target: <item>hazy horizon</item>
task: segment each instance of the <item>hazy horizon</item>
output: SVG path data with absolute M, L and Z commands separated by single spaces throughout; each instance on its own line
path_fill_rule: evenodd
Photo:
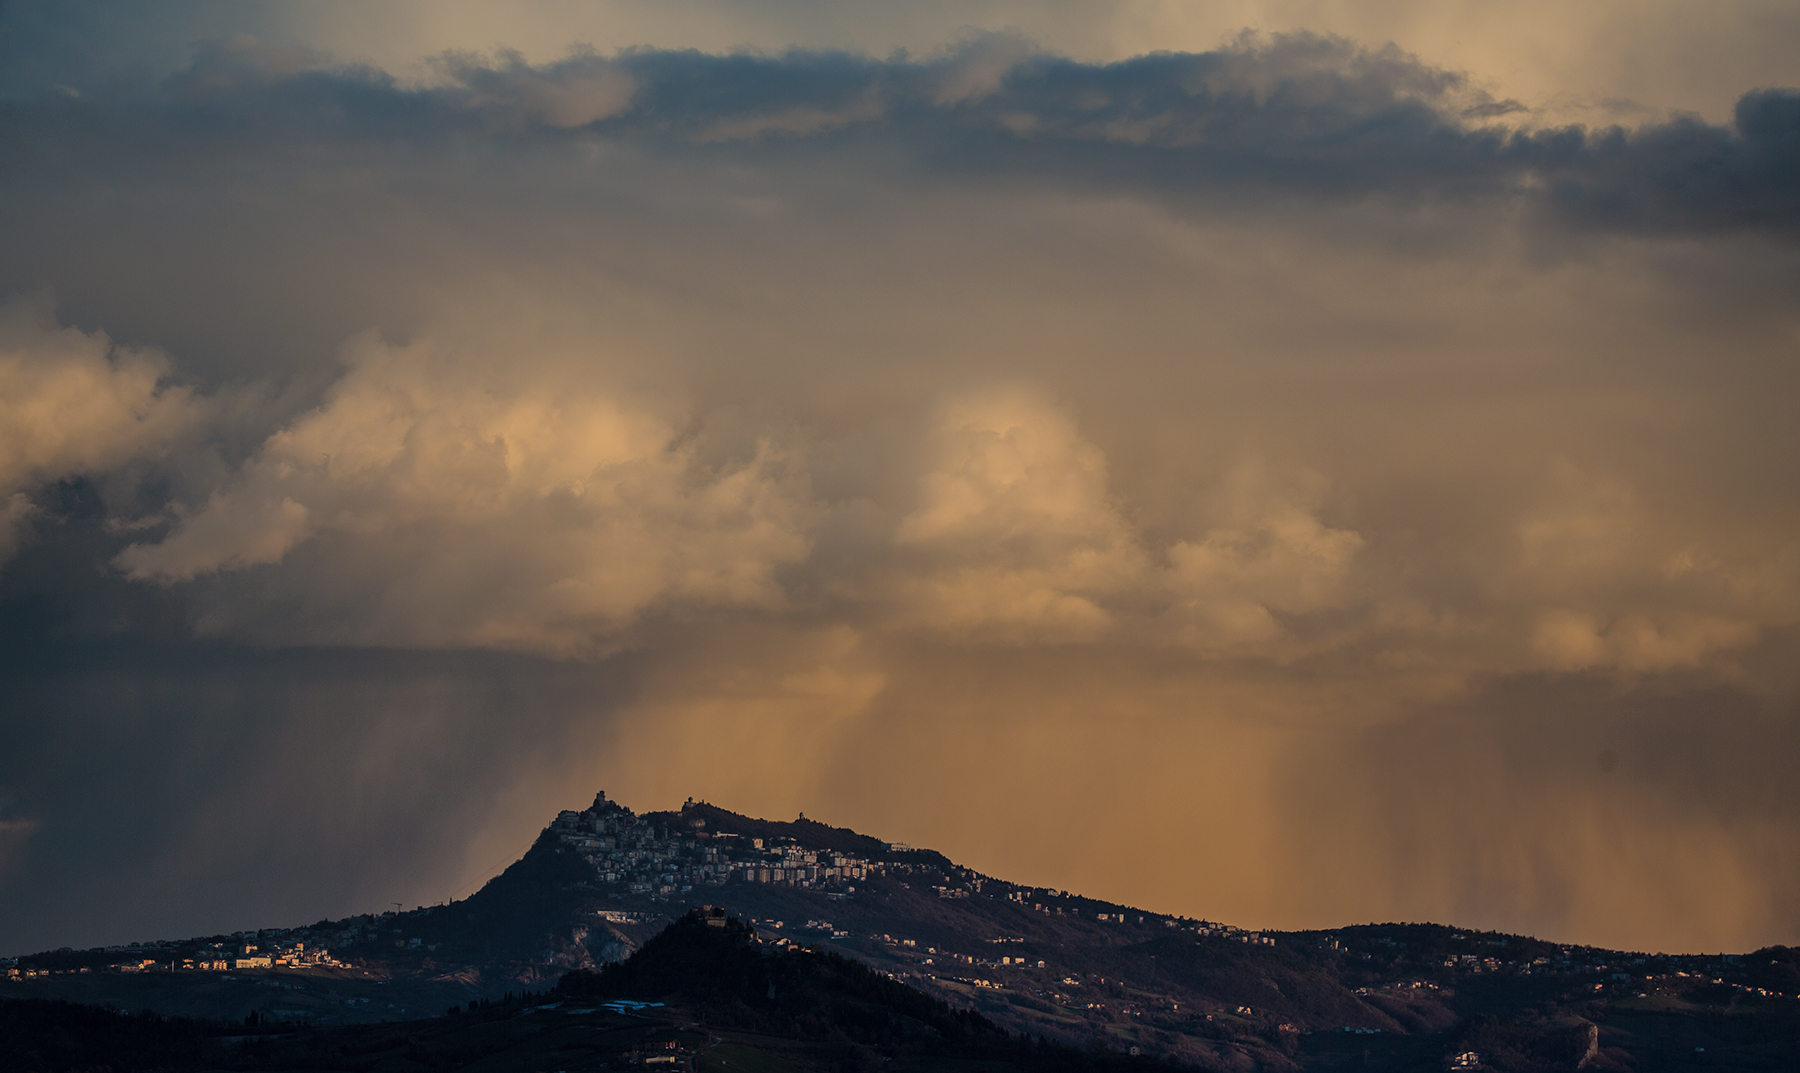
M 1800 7 L 1554 4 L 1021 2 L 310 3 L 0 3 L 0 663 L 0 954 L 279 925 L 465 895 L 598 788 L 640 813 L 694 798 L 771 820 L 807 816 L 937 851 L 990 875 L 1166 912 L 1276 930 L 1421 920 L 1636 951 L 1716 951 L 1800 943 L 1800 302 Z

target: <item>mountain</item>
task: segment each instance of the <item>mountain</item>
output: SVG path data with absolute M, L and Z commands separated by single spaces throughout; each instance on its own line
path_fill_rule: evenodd
M 260 1017 L 318 1026 L 405 1019 L 565 981 L 618 981 L 615 969 L 697 905 L 725 906 L 773 949 L 805 948 L 867 969 L 954 1009 L 975 1011 L 996 1026 L 1089 1051 L 1140 1051 L 1215 1069 L 1442 1068 L 1449 1057 L 1477 1053 L 1481 1069 L 1680 1068 L 1679 1061 L 1733 1062 L 1741 1068 L 1800 1068 L 1800 953 L 1780 947 L 1735 957 L 1633 954 L 1432 925 L 1371 925 L 1307 932 L 1263 933 L 1005 882 L 959 865 L 944 856 L 802 818 L 788 823 L 755 819 L 692 800 L 677 811 L 636 814 L 600 794 L 588 808 L 560 813 L 520 859 L 470 897 L 450 904 L 257 933 L 21 958 L 0 994 L 75 1000 L 203 1018 Z M 226 961 L 227 971 L 183 967 Z M 689 1004 L 711 1001 L 683 990 Z
M 9 1073 L 60 1073 L 67 1070 L 158 1071 L 330 1069 L 353 1073 L 420 1073 L 427 1070 L 599 1069 L 657 1065 L 693 1070 L 785 1070 L 854 1073 L 959 1070 L 986 1073 L 1063 1073 L 1176 1070 L 1176 1065 L 1102 1050 L 1084 1051 L 1009 1033 L 976 1012 L 953 1008 L 854 960 L 782 941 L 766 942 L 751 927 L 713 907 L 702 907 L 675 921 L 627 959 L 593 974 L 580 970 L 564 975 L 555 992 L 475 1002 L 439 1017 L 375 1025 L 313 1026 L 267 1023 L 254 1014 L 238 1025 L 117 1013 L 95 1007 L 39 1000 L 0 1002 L 0 1066 Z

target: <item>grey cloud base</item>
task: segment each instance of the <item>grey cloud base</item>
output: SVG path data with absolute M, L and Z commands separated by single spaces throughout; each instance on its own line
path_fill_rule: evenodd
M 1085 64 L 1041 53 L 1003 35 L 978 39 L 943 57 L 919 61 L 807 52 L 770 56 L 641 50 L 533 66 L 516 59 L 453 55 L 438 59 L 432 83 L 414 87 L 376 71 L 323 67 L 309 54 L 243 42 L 206 45 L 192 67 L 144 93 L 120 86 L 87 98 L 14 101 L 0 107 L 0 136 L 32 158 L 31 172 L 54 172 L 58 163 L 90 175 L 123 147 L 139 166 L 244 154 L 272 161 L 316 143 L 372 148 L 476 141 L 494 147 L 600 139 L 726 159 L 879 146 L 922 176 L 991 177 L 1171 199 L 1285 193 L 1312 197 L 1518 200 L 1549 215 L 1551 225 L 1659 233 L 1747 230 L 1792 238 L 1800 217 L 1800 91 L 1755 89 L 1742 97 L 1730 127 L 1682 118 L 1635 128 L 1518 130 L 1491 123 L 1526 112 L 1517 102 L 1492 100 L 1459 75 L 1429 68 L 1391 46 L 1373 52 L 1341 39 L 1286 34 L 1205 54 L 1157 54 L 1109 64 Z

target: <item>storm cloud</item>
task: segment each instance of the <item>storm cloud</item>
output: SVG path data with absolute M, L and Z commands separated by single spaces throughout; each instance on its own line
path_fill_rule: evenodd
M 1684 117 L 1637 127 L 1514 129 L 1497 122 L 1527 109 L 1516 101 L 1495 99 L 1462 74 L 1433 68 L 1393 46 L 1371 49 L 1340 38 L 1294 33 L 1267 38 L 1246 34 L 1229 47 L 1203 54 L 1154 54 L 1106 64 L 1083 63 L 1038 51 L 1026 40 L 999 34 L 979 36 L 934 59 L 881 59 L 836 51 L 729 55 L 643 50 L 530 65 L 517 55 L 445 54 L 431 62 L 425 81 L 405 84 L 379 69 L 334 67 L 325 56 L 239 37 L 203 44 L 192 64 L 146 91 L 114 85 L 84 97 L 11 103 L 3 117 L 9 142 L 33 153 L 25 176 L 105 174 L 109 163 L 188 168 L 204 157 L 268 164 L 324 147 L 382 157 L 401 151 L 446 152 L 473 143 L 510 148 L 603 144 L 690 155 L 701 166 L 776 155 L 870 152 L 917 175 L 1157 197 L 1178 208 L 1213 196 L 1293 194 L 1341 199 L 1390 198 L 1409 203 L 1490 197 L 1548 214 L 1548 225 L 1667 232 L 1742 230 L 1791 238 L 1800 213 L 1792 179 L 1800 165 L 1800 91 L 1764 88 L 1743 94 L 1728 125 Z
M 341 62 L 306 44 L 217 35 L 169 74 L 122 73 L 0 100 L 0 291 L 0 606 L 13 646 L 0 790 L 0 948 L 316 917 L 456 892 L 597 786 L 638 808 L 694 797 L 765 815 L 803 809 L 1020 879 L 1265 927 L 1418 917 L 1641 947 L 1744 947 L 1800 935 L 1794 847 L 1800 549 L 1794 496 L 1800 91 L 1746 86 L 1728 122 L 1663 113 L 1626 127 L 1554 124 L 1478 79 L 1389 46 L 1298 32 L 1236 36 L 1215 50 L 1076 60 L 1015 33 L 975 33 L 931 52 L 575 50 L 549 62 L 499 50 L 436 52 L 409 72 Z M 138 902 L 104 883 L 108 860 L 146 877 Z

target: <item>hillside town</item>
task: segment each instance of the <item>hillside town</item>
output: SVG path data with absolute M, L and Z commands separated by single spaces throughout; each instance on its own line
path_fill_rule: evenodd
M 21 967 L 16 959 L 0 960 L 0 978 L 21 980 L 60 975 L 85 975 L 98 971 L 129 974 L 161 972 L 214 972 L 347 967 L 325 948 L 279 931 L 240 933 L 228 939 L 215 940 L 159 941 L 101 948 L 97 953 L 124 956 L 118 960 L 108 960 L 103 964 L 75 964 L 58 967 L 28 965 Z
M 1003 899 L 1047 916 L 1079 917 L 1101 924 L 1151 926 L 1256 945 L 1276 945 L 1274 936 L 1211 921 L 1135 912 L 1070 896 L 1066 891 L 1016 886 L 958 866 L 904 843 L 880 843 L 889 856 L 878 859 L 810 847 L 791 837 L 757 837 L 709 828 L 706 820 L 687 811 L 643 817 L 611 800 L 601 790 L 588 810 L 562 810 L 549 827 L 557 842 L 591 867 L 598 881 L 623 887 L 623 893 L 664 898 L 688 893 L 698 886 L 719 887 L 734 882 L 808 888 L 834 896 L 854 894 L 858 882 L 923 875 L 943 880 L 927 884 L 938 898 L 955 900 L 977 896 Z
M 622 885 L 628 893 L 662 895 L 685 893 L 698 886 L 722 886 L 731 880 L 851 892 L 855 884 L 882 872 L 883 865 L 853 855 L 808 849 L 792 839 L 752 838 L 729 832 L 708 831 L 704 819 L 692 819 L 677 827 L 651 821 L 607 799 L 602 791 L 588 811 L 563 810 L 550 827 L 562 845 L 580 855 L 601 882 Z

